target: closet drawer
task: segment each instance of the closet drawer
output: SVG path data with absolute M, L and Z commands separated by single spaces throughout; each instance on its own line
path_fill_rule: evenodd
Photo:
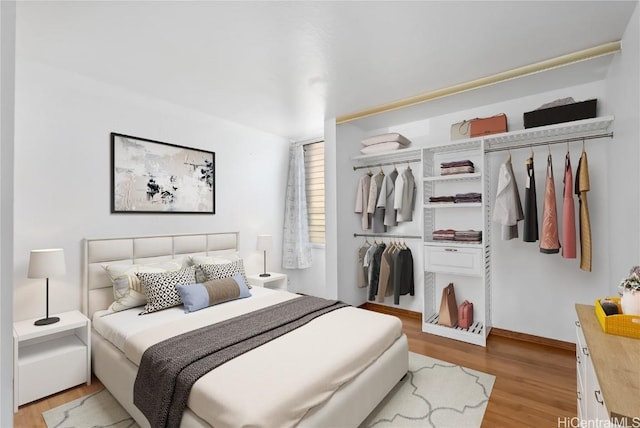
M 425 270 L 433 272 L 449 273 L 465 275 L 482 276 L 482 249 L 475 248 L 471 248 L 432 246 L 425 246 Z

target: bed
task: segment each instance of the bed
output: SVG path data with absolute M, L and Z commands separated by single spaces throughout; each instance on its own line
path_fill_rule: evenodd
M 245 353 L 214 369 L 194 383 L 179 426 L 197 427 L 252 426 L 357 427 L 404 375 L 408 369 L 408 344 L 397 318 L 352 307 L 343 307 L 321 316 L 294 330 Z M 200 325 L 222 322 L 240 315 L 296 301 L 302 297 L 290 292 L 253 287 L 250 297 L 231 301 L 186 314 L 182 305 L 140 316 L 140 307 L 106 314 L 114 299 L 113 283 L 103 266 L 118 264 L 143 266 L 174 261 L 196 260 L 200 257 L 214 257 L 237 253 L 238 233 L 214 233 L 84 239 L 83 310 L 92 320 L 92 369 L 103 384 L 142 427 L 150 426 L 147 419 L 134 403 L 133 391 L 139 364 L 145 350 L 157 342 Z

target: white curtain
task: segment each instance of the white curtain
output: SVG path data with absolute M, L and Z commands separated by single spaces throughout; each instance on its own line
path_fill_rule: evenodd
M 311 267 L 312 263 L 311 246 L 309 239 L 309 231 L 306 196 L 304 150 L 302 144 L 292 144 L 289 153 L 289 168 L 286 193 L 284 223 L 282 263 L 284 269 L 302 269 Z

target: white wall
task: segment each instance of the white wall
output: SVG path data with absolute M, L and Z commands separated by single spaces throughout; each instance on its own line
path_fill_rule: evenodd
M 609 168 L 609 179 L 607 191 L 610 196 L 608 233 L 610 241 L 609 246 L 609 255 L 610 275 L 608 279 L 609 295 L 614 296 L 618 294 L 617 286 L 622 278 L 627 275 L 630 268 L 635 265 L 640 265 L 640 222 L 637 217 L 640 210 L 640 142 L 640 78 L 640 13 L 637 6 L 622 39 L 622 54 L 616 57 L 609 71 L 606 81 L 607 96 L 616 111 L 615 130 L 615 144 L 611 144 L 608 158 Z
M 592 190 L 588 193 L 593 239 L 593 271 L 589 273 L 579 270 L 579 258 L 575 260 L 564 259 L 558 254 L 552 255 L 539 253 L 539 243 L 526 243 L 521 240 L 500 241 L 499 228 L 493 228 L 492 243 L 492 316 L 493 326 L 509 330 L 567 341 L 574 341 L 574 303 L 592 303 L 595 299 L 609 294 L 611 276 L 609 255 L 611 251 L 609 227 L 610 195 L 613 190 L 609 178 L 613 166 L 609 160 L 611 148 L 621 144 L 617 132 L 615 138 L 586 141 Z M 614 103 L 608 95 L 606 81 L 598 81 L 500 102 L 471 109 L 465 109 L 464 95 L 458 97 L 459 111 L 405 124 L 376 129 L 371 119 L 338 125 L 338 181 L 342 184 L 338 192 L 338 221 L 344 229 L 338 237 L 341 264 L 338 269 L 341 294 L 347 292 L 356 300 L 364 301 L 364 293 L 355 291 L 355 252 L 358 244 L 351 234 L 359 231 L 359 217 L 352 212 L 356 186 L 361 171 L 353 172 L 349 159 L 358 154 L 360 140 L 363 136 L 388 131 L 399 131 L 411 139 L 414 146 L 431 146 L 449 142 L 449 125 L 464 118 L 485 117 L 504 111 L 508 117 L 510 130 L 523 129 L 522 113 L 555 99 L 571 96 L 578 100 L 598 98 L 598 116 L 616 115 L 627 106 Z M 547 147 L 534 148 L 539 217 L 542 211 L 545 182 Z M 563 168 L 566 145 L 551 146 L 555 176 L 556 195 L 562 195 Z M 513 163 L 522 198 L 525 173 L 524 163 L 529 153 L 528 149 L 512 150 Z M 421 290 L 417 291 L 414 299 L 403 296 L 400 307 L 411 310 L 422 311 Z M 486 157 L 494 166 L 489 175 L 493 189 L 497 182 L 497 168 L 507 153 L 496 153 Z M 571 143 L 573 173 L 579 160 L 582 143 Z M 416 287 L 422 288 L 424 278 L 419 273 L 422 268 L 420 261 L 416 265 Z M 410 230 L 395 231 L 399 233 L 412 233 Z M 617 120 L 614 125 L 617 131 Z
M 13 426 L 13 340 L 12 336 L 13 314 L 13 225 L 14 218 L 13 209 L 13 180 L 14 126 L 14 88 L 15 46 L 15 2 L 5 1 L 0 3 L 0 157 L 0 168 L 2 172 L 0 179 L 0 322 L 0 426 L 4 427 Z
M 52 313 L 80 308 L 82 238 L 89 237 L 235 231 L 240 231 L 239 247 L 249 274 L 262 271 L 262 254 L 255 250 L 257 233 L 271 233 L 274 237 L 274 247 L 268 258 L 268 269 L 279 271 L 281 264 L 281 241 L 288 149 L 288 142 L 275 136 L 92 80 L 18 57 L 16 87 L 14 310 L 16 320 L 42 316 L 45 310 L 43 280 L 26 279 L 30 249 L 60 247 L 65 249 L 67 272 L 64 278 L 50 280 L 50 309 Z M 216 215 L 178 214 L 110 214 L 110 132 L 117 132 L 216 152 Z

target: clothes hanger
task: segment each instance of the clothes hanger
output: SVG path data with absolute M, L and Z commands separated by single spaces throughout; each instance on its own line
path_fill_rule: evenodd
M 407 164 L 407 170 L 411 171 L 410 163 L 408 161 Z

